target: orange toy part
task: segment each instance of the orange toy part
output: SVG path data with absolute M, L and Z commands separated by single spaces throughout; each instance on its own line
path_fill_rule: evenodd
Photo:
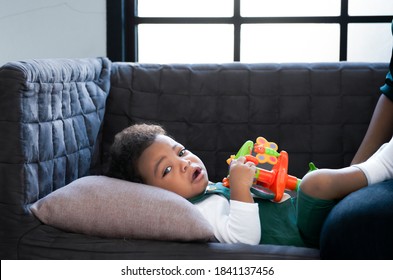
M 257 183 L 271 190 L 275 195 L 274 201 L 278 202 L 282 199 L 285 189 L 296 190 L 298 185 L 299 180 L 295 177 L 288 174 L 288 153 L 285 151 L 281 151 L 280 156 L 276 165 L 274 165 L 272 170 L 268 170 L 257 168 Z

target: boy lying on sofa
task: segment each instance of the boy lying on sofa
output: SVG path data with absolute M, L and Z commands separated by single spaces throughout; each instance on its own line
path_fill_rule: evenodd
M 230 191 L 219 183 L 213 183 L 209 182 L 207 171 L 202 161 L 195 155 L 168 135 L 162 127 L 157 125 L 138 124 L 129 127 L 117 134 L 111 149 L 111 161 L 108 175 L 133 182 L 149 184 L 171 191 L 193 202 L 213 228 L 216 239 L 222 243 L 270 244 L 318 247 L 320 233 L 324 220 L 337 202 L 350 193 L 369 185 L 393 178 L 393 138 L 364 163 L 340 169 L 320 169 L 307 174 L 302 180 L 296 198 L 285 197 L 278 203 L 253 197 L 250 191 L 255 175 L 256 168 L 254 163 L 246 161 L 244 157 L 233 160 L 230 166 L 229 175 Z

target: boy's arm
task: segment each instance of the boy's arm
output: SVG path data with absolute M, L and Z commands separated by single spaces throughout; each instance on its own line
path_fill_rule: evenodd
M 222 243 L 240 243 L 252 245 L 259 244 L 261 236 L 261 230 L 259 218 L 259 211 L 258 204 L 254 203 L 247 203 L 231 200 L 230 202 L 224 197 L 217 195 L 213 195 L 197 204 L 196 205 L 204 217 L 206 218 L 213 228 L 214 234 L 218 241 Z
M 229 183 L 231 191 L 231 200 L 249 203 L 254 203 L 254 201 L 250 191 L 252 185 L 255 177 L 256 170 L 256 166 L 251 162 L 246 162 L 245 156 L 240 158 L 232 160 L 230 167 L 229 174 Z
M 231 197 L 230 202 L 225 198 L 215 195 L 197 204 L 198 208 L 213 227 L 215 236 L 221 243 L 241 243 L 254 245 L 259 243 L 261 234 L 259 218 L 259 210 L 258 205 L 254 202 L 250 189 L 253 183 L 255 176 L 256 168 L 254 164 L 245 160 L 244 156 L 231 161 L 229 176 L 229 181 Z

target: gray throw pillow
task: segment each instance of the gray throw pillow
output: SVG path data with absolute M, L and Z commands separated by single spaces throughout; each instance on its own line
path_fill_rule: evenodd
M 42 222 L 62 230 L 104 237 L 117 238 L 149 239 L 162 240 L 194 241 L 207 241 L 213 239 L 213 232 L 210 225 L 194 205 L 179 195 L 166 190 L 151 186 L 129 182 L 104 176 L 88 176 L 79 179 L 55 191 L 34 203 L 31 207 L 33 214 Z

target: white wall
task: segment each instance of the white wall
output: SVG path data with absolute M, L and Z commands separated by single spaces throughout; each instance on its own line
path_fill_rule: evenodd
M 87 57 L 106 56 L 106 0 L 70 0 L 66 1 L 54 0 L 0 0 L 0 66 L 9 61 L 29 59 L 32 58 L 72 58 Z

